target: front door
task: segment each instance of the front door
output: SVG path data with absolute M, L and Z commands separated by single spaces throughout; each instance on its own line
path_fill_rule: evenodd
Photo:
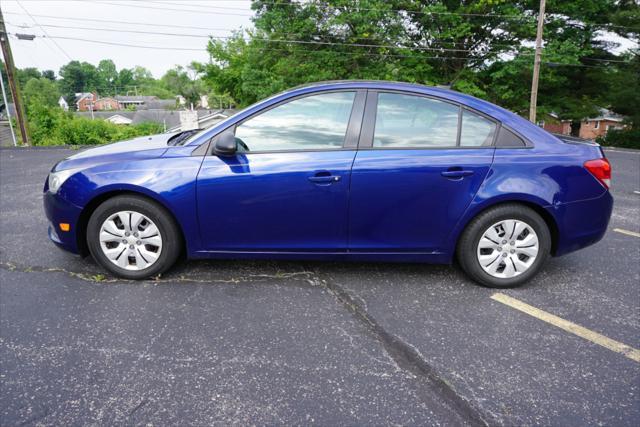
M 350 210 L 350 250 L 354 252 L 406 252 L 437 253 L 444 247 L 451 230 L 469 205 L 489 171 L 494 153 L 493 142 L 497 126 L 492 120 L 452 103 L 433 98 L 392 92 L 369 92 L 365 122 L 368 126 L 363 127 L 359 150 L 352 171 Z
M 314 94 L 288 101 L 266 109 L 236 125 L 235 134 L 239 152 L 233 157 L 211 155 L 205 157 L 198 177 L 197 198 L 202 250 L 210 252 L 346 252 L 347 240 L 347 214 L 351 167 L 355 156 L 355 145 L 360 125 L 365 94 L 353 90 Z

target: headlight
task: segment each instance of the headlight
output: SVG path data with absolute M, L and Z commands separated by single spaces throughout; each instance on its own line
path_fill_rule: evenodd
M 74 174 L 81 170 L 81 167 L 76 169 L 70 169 L 54 172 L 50 172 L 48 177 L 48 181 L 49 191 L 56 194 L 58 190 L 67 179 Z

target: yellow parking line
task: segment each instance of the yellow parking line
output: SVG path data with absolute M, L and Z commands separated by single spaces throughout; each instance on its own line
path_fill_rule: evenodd
M 588 329 L 530 305 L 511 297 L 501 293 L 496 293 L 490 297 L 495 300 L 550 324 L 615 352 L 620 353 L 632 360 L 640 363 L 640 350 L 631 347 Z
M 640 239 L 640 233 L 637 233 L 632 231 L 621 229 L 616 228 L 612 230 L 614 231 L 623 234 L 635 237 L 639 237 Z

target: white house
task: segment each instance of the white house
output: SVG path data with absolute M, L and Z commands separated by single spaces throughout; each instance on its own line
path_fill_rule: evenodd
M 60 96 L 59 100 L 58 101 L 59 106 L 65 111 L 67 111 L 69 110 L 69 106 L 64 97 Z
M 115 124 L 122 125 L 128 125 L 132 123 L 132 119 L 130 119 L 119 114 L 114 114 L 116 115 L 111 116 L 106 119 L 105 120 Z

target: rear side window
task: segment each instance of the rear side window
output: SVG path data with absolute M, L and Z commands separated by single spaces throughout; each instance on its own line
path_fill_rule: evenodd
M 496 147 L 512 147 L 517 148 L 526 147 L 525 141 L 514 133 L 504 127 L 501 127 L 496 142 Z
M 373 146 L 380 148 L 419 148 L 442 147 L 455 147 L 457 142 L 457 135 L 459 107 L 443 101 L 417 96 L 393 93 L 379 93 L 378 97 Z
M 479 115 L 463 109 L 462 118 L 462 125 L 460 139 L 460 146 L 468 147 L 492 146 L 497 124 Z

